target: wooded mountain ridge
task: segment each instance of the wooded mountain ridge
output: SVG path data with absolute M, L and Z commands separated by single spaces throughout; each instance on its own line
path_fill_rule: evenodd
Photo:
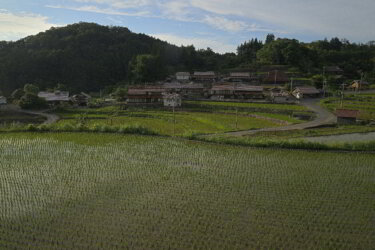
M 179 47 L 143 34 L 137 34 L 124 27 L 107 26 L 83 22 L 53 29 L 12 42 L 0 41 L 0 89 L 6 95 L 30 82 L 42 89 L 52 88 L 59 84 L 66 85 L 71 91 L 96 91 L 114 86 L 161 80 L 177 71 L 200 71 L 211 70 L 223 73 L 231 71 L 258 71 L 263 65 L 287 65 L 302 75 L 309 76 L 321 73 L 323 66 L 337 65 L 341 67 L 349 77 L 358 78 L 363 71 L 368 79 L 375 79 L 375 43 L 358 44 L 336 38 L 308 43 L 303 43 L 294 39 L 276 38 L 271 33 L 264 42 L 256 39 L 252 39 L 238 46 L 237 53 L 217 54 L 209 48 L 197 50 L 192 46 L 183 46 Z

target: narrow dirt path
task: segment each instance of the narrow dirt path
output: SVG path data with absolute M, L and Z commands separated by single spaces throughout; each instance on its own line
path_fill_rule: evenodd
M 301 104 L 316 114 L 316 118 L 312 121 L 307 122 L 303 123 L 285 126 L 270 128 L 243 131 L 231 132 L 224 133 L 221 135 L 236 136 L 242 136 L 254 134 L 258 132 L 273 132 L 280 131 L 299 130 L 316 127 L 326 125 L 336 124 L 336 116 L 322 107 L 318 104 L 321 99 L 306 99 L 301 101 Z M 209 135 L 210 136 L 214 136 L 219 134 Z

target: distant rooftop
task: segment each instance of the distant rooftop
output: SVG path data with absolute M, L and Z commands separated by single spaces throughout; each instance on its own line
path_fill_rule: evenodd
M 48 102 L 55 101 L 70 101 L 69 94 L 69 92 L 65 91 L 46 92 L 42 92 L 44 91 L 38 93 L 38 97 L 43 98 Z
M 357 118 L 357 116 L 358 116 L 360 112 L 357 110 L 341 109 L 336 109 L 336 115 L 337 117 L 346 118 Z

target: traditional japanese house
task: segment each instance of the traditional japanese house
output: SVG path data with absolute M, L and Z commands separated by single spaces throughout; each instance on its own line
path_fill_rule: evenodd
M 286 74 L 285 72 L 277 70 L 273 70 L 275 71 L 268 72 L 268 74 L 263 78 L 262 82 L 265 84 L 283 85 L 289 82 L 289 78 Z
M 357 118 L 359 114 L 359 112 L 358 110 L 340 109 L 336 109 L 337 123 L 337 124 L 341 125 L 345 125 L 356 124 Z
M 368 82 L 361 80 L 354 80 L 349 86 L 348 88 L 354 90 L 354 91 L 365 90 L 369 89 L 370 85 Z
M 128 104 L 161 104 L 163 99 L 162 93 L 164 92 L 164 88 L 161 86 L 142 86 L 134 87 L 129 87 L 128 92 L 128 98 L 127 100 Z
M 313 98 L 319 97 L 321 93 L 320 92 L 319 90 L 314 87 L 310 86 L 305 86 L 301 87 L 296 87 L 293 91 L 292 93 L 297 99 L 308 98 L 308 97 Z
M 171 93 L 176 93 L 180 94 L 182 98 L 189 99 L 198 99 L 203 97 L 204 95 L 204 88 L 203 84 L 190 83 L 186 83 L 184 84 L 173 82 L 175 83 L 167 83 L 163 85 L 164 88 L 166 92 Z
M 263 91 L 263 87 L 261 86 L 256 86 L 240 84 L 219 84 L 215 85 L 211 88 L 210 93 L 211 99 L 219 100 L 226 99 L 255 99 L 264 98 Z
M 189 72 L 177 72 L 175 76 L 177 81 L 182 82 L 186 82 L 190 80 L 191 78 L 191 76 Z
M 209 71 L 207 72 L 194 72 L 193 79 L 194 81 L 199 82 L 205 82 L 212 83 L 216 81 L 217 80 L 217 76 L 214 71 Z
M 56 104 L 67 103 L 71 101 L 70 97 L 69 96 L 69 92 L 65 91 L 46 92 L 42 92 L 44 91 L 38 93 L 38 97 L 43 98 L 45 99 L 47 103 L 54 105 Z
M 181 107 L 182 99 L 181 100 L 181 95 L 175 93 L 169 94 L 171 93 L 163 93 L 163 101 L 164 107 Z
M 0 96 L 0 105 L 3 105 L 7 104 L 7 100 L 4 96 Z
M 229 81 L 234 82 L 250 82 L 251 78 L 251 76 L 249 72 L 233 72 L 231 73 L 230 73 L 229 77 Z

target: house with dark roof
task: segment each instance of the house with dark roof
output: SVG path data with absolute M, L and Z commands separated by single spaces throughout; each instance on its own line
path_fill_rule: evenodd
M 337 124 L 342 125 L 347 125 L 356 124 L 357 118 L 359 114 L 359 112 L 358 110 L 340 109 L 336 109 L 337 123 Z
M 370 84 L 368 82 L 361 80 L 354 80 L 348 87 L 348 88 L 353 90 L 355 91 L 362 90 L 366 90 L 370 88 Z
M 289 78 L 285 72 L 277 70 L 273 70 L 275 71 L 268 72 L 268 74 L 264 77 L 262 82 L 265 84 L 272 84 L 279 85 L 283 85 L 288 82 L 289 82 Z
M 232 82 L 249 82 L 251 80 L 251 76 L 249 72 L 231 72 L 229 76 L 228 80 Z
M 174 93 L 170 94 L 168 93 L 163 93 L 163 101 L 164 107 L 181 107 L 182 101 L 181 95 Z
M 0 105 L 3 105 L 7 104 L 7 100 L 4 96 L 0 96 Z
M 161 104 L 163 99 L 163 92 L 165 91 L 163 87 L 161 86 L 147 85 L 149 86 L 135 86 L 129 87 L 127 95 L 128 95 L 127 102 L 132 105 L 133 104 Z
M 235 84 L 218 84 L 213 86 L 209 91 L 211 99 L 217 100 L 230 99 L 260 99 L 264 98 L 263 91 L 263 87 L 261 86 L 255 86 L 251 85 L 239 84 L 233 83 Z
M 189 72 L 177 72 L 175 75 L 177 81 L 181 82 L 185 82 L 190 80 L 191 76 Z
M 282 104 L 289 103 L 293 103 L 295 102 L 295 98 L 288 93 L 289 92 L 283 91 L 278 92 L 276 91 L 271 91 L 270 96 L 271 99 L 273 103 L 278 103 Z
M 194 72 L 193 79 L 198 82 L 205 82 L 212 83 L 216 81 L 217 80 L 217 76 L 215 72 L 211 71 L 206 71 L 208 72 Z
M 38 93 L 38 97 L 45 99 L 47 103 L 54 105 L 54 104 L 58 104 L 70 102 L 71 100 L 69 96 L 69 92 L 67 91 L 62 91 L 46 92 L 42 91 Z
M 204 88 L 203 84 L 195 83 L 184 83 L 184 84 L 176 82 L 171 82 L 173 83 L 165 83 L 163 86 L 166 92 L 171 93 L 176 93 L 180 94 L 183 98 L 191 99 L 195 99 L 202 98 L 204 95 Z
M 297 87 L 293 90 L 292 95 L 296 97 L 297 99 L 310 98 L 315 98 L 320 96 L 320 94 L 321 94 L 319 90 L 312 86 L 300 86 L 302 87 Z
M 327 66 L 323 67 L 323 72 L 326 74 L 336 75 L 340 75 L 344 73 L 344 72 L 340 67 L 335 65 L 336 66 Z

